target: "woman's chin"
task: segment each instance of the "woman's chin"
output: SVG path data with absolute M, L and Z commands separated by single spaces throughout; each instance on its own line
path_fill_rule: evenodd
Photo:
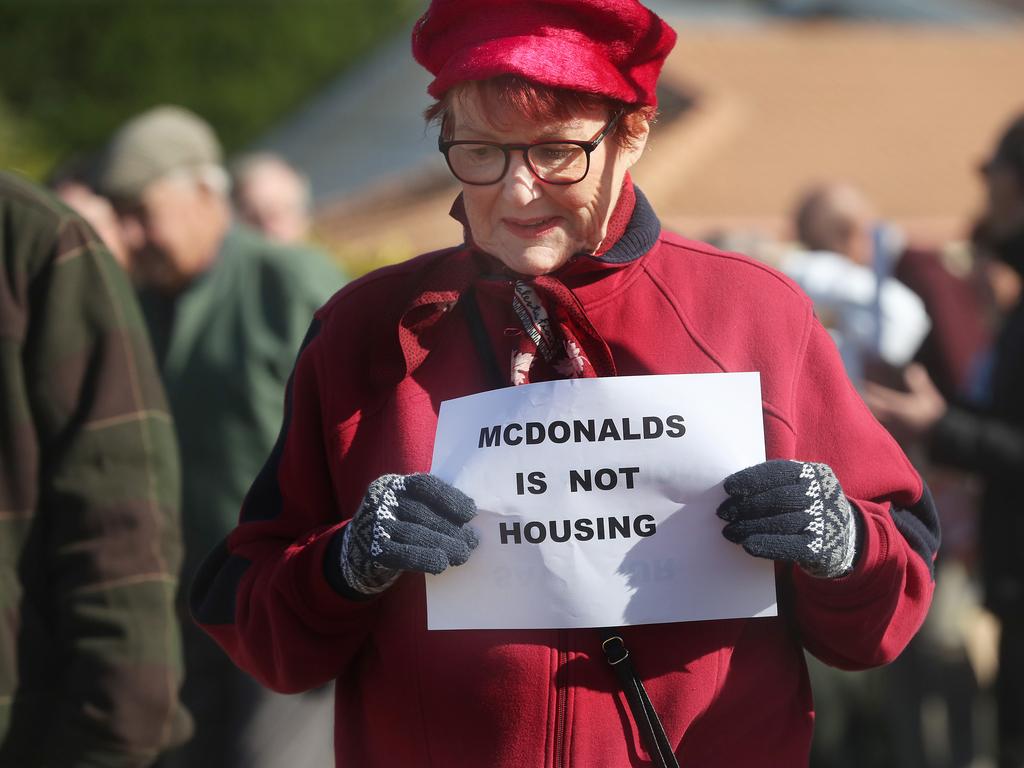
M 518 274 L 526 276 L 539 276 L 555 271 L 568 262 L 572 254 L 566 249 L 557 249 L 541 246 L 533 246 L 523 249 L 513 250 L 506 250 L 493 254 L 509 269 Z

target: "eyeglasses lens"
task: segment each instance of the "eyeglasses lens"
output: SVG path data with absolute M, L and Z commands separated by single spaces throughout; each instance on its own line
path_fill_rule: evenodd
M 528 160 L 540 178 L 550 183 L 566 183 L 580 181 L 587 172 L 587 153 L 580 147 L 572 144 L 552 143 L 545 143 L 531 146 L 528 151 Z
M 503 174 L 505 163 L 505 156 L 501 148 L 485 144 L 459 144 L 448 148 L 448 160 L 455 175 L 460 179 L 469 183 L 491 183 L 497 181 Z

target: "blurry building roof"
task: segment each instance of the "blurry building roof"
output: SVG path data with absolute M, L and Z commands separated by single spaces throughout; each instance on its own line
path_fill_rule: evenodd
M 1024 108 L 1018 73 L 1024 70 L 1024 25 L 966 29 L 946 26 L 897 26 L 811 23 L 740 29 L 703 28 L 682 36 L 665 76 L 692 84 L 700 96 L 698 111 L 652 135 L 652 146 L 635 175 L 665 219 L 787 216 L 801 188 L 810 181 L 842 177 L 862 187 L 884 215 L 898 220 L 956 226 L 963 222 L 980 201 L 975 169 L 1010 116 Z
M 1024 0 L 646 0 L 645 4 L 663 16 L 698 20 L 710 18 L 717 20 L 758 19 L 767 16 L 807 17 L 812 16 L 827 16 L 856 19 L 961 24 L 994 23 L 1007 20 L 1015 10 L 1024 10 Z
M 317 204 L 359 194 L 377 180 L 399 175 L 423 165 L 437 164 L 436 134 L 425 130 L 422 114 L 431 101 L 426 92 L 431 76 L 413 61 L 410 50 L 411 26 L 355 68 L 339 78 L 302 109 L 291 115 L 264 138 L 256 148 L 278 152 L 310 178 L 314 200 Z

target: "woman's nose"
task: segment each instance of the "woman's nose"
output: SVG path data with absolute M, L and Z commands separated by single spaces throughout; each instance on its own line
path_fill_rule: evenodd
M 520 151 L 512 151 L 509 160 L 509 167 L 503 181 L 503 193 L 508 200 L 520 205 L 525 205 L 539 197 L 541 193 L 539 186 L 541 182 L 531 171 L 526 162 L 524 153 Z

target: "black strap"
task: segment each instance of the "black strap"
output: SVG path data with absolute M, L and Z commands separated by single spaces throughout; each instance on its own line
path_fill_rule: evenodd
M 603 648 L 607 660 L 619 679 L 646 749 L 658 768 L 680 768 L 660 720 L 639 677 L 636 673 L 622 638 L 615 629 L 599 629 Z M 463 295 L 460 302 L 464 309 L 474 344 L 486 368 L 495 388 L 501 388 L 509 385 L 509 381 L 504 377 L 487 334 L 474 291 L 471 287 Z
M 645 747 L 656 766 L 663 768 L 680 768 L 659 718 L 640 678 L 637 674 L 630 659 L 630 655 L 618 630 L 603 628 L 598 630 L 602 640 L 602 648 L 609 664 L 615 672 L 622 686 Z
M 464 308 L 474 344 L 481 359 L 488 371 L 488 375 L 494 388 L 501 388 L 507 386 L 510 382 L 503 375 L 492 345 L 487 335 L 478 304 L 476 300 L 474 287 L 470 287 L 463 294 L 460 301 Z

